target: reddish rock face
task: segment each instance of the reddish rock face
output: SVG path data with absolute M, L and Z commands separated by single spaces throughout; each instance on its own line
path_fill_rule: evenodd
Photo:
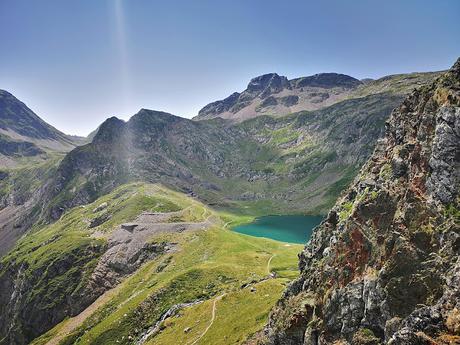
M 260 342 L 266 344 L 409 344 L 450 344 L 460 340 L 458 311 L 460 307 L 460 218 L 459 196 L 460 182 L 460 58 L 451 69 L 432 84 L 414 91 L 392 115 L 386 125 L 386 137 L 380 141 L 371 158 L 363 167 L 357 178 L 316 231 L 300 256 L 301 277 L 289 287 L 271 314 L 269 323 Z M 304 301 L 298 296 L 313 296 L 314 303 L 309 303 L 315 312 L 301 317 L 296 303 L 301 305 Z M 284 326 L 289 316 L 296 325 L 297 333 L 303 332 L 303 337 L 292 337 Z

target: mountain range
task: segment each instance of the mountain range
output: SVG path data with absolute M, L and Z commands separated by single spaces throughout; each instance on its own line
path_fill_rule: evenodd
M 235 92 L 223 100 L 212 102 L 201 109 L 195 119 L 199 120 L 219 117 L 238 121 L 242 121 L 262 115 L 282 116 L 296 112 L 317 110 L 345 100 L 362 97 L 379 93 L 405 94 L 409 90 L 424 84 L 433 78 L 436 73 L 413 73 L 387 76 L 376 80 L 368 79 L 359 80 L 347 75 L 335 73 L 322 73 L 306 77 L 302 77 L 289 80 L 284 76 L 280 76 L 275 73 L 270 73 L 252 79 L 245 90 L 241 93 Z
M 193 120 L 143 108 L 126 122 L 115 117 L 105 120 L 89 138 L 70 137 L 51 127 L 7 91 L 0 91 L 0 170 L 0 344 L 134 344 L 172 344 L 180 333 L 184 343 L 313 344 L 377 344 L 384 342 L 407 344 L 456 336 L 458 324 L 456 279 L 458 271 L 458 206 L 459 62 L 448 72 L 397 74 L 376 80 L 362 80 L 336 73 L 325 73 L 289 80 L 274 73 L 252 78 L 246 90 L 205 106 Z M 300 255 L 300 277 L 295 268 L 300 247 L 263 239 L 251 239 L 227 230 L 228 226 L 269 214 L 300 214 L 328 215 Z M 212 331 L 213 322 L 207 327 L 207 307 L 215 311 L 217 303 L 229 321 Z M 249 305 L 242 316 L 237 309 Z
M 15 169 L 3 172 L 0 202 L 3 206 L 0 216 L 0 222 L 6 230 L 0 232 L 0 253 L 4 253 L 31 224 L 39 219 L 44 223 L 56 219 L 68 208 L 91 201 L 125 182 L 141 180 L 151 182 L 158 182 L 198 197 L 209 205 L 241 212 L 247 209 L 247 214 L 298 213 L 320 214 L 327 212 L 342 189 L 352 180 L 358 169 L 372 152 L 376 139 L 383 135 L 383 125 L 392 110 L 414 86 L 435 77 L 437 72 L 383 78 L 378 87 L 368 88 L 372 93 L 366 92 L 319 110 L 299 112 L 280 117 L 262 116 L 236 124 L 218 118 L 204 121 L 194 121 L 161 112 L 142 110 L 126 123 L 116 118 L 106 120 L 93 135 L 93 141 L 77 148 L 64 157 L 58 150 L 68 150 L 85 139 L 68 137 L 46 124 L 21 102 L 7 93 L 2 112 L 3 133 L 22 133 L 16 142 L 36 147 L 40 164 L 27 165 L 26 169 Z M 340 87 L 347 84 L 342 80 L 354 80 L 348 77 L 327 78 L 329 85 Z M 23 154 L 17 153 L 7 158 L 17 164 Z M 15 116 L 21 116 L 21 121 L 14 121 L 10 109 L 16 109 Z M 36 124 L 31 128 L 16 125 L 19 123 Z M 39 180 L 31 180 L 27 175 L 40 176 Z M 262 75 L 254 80 L 265 80 Z M 317 78 L 307 77 L 299 80 Z

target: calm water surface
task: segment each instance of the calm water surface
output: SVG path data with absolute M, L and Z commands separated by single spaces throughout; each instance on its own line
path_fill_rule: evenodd
M 254 222 L 237 226 L 232 229 L 236 232 L 257 237 L 264 237 L 284 242 L 293 243 L 306 243 L 309 239 L 314 228 L 322 221 L 323 217 L 319 216 L 287 215 L 283 215 L 279 216 L 266 216 L 257 218 Z

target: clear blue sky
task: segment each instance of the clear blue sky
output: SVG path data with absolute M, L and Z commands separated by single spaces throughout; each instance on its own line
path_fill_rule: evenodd
M 52 0 L 0 0 L 0 88 L 10 91 L 32 108 L 37 114 L 59 129 L 72 134 L 87 134 L 108 117 L 113 115 L 126 119 L 143 107 L 168 112 L 187 117 L 195 115 L 201 107 L 212 101 L 226 97 L 230 92 L 243 90 L 251 77 L 274 71 L 291 78 L 322 72 L 340 72 L 359 78 L 380 76 L 403 72 L 441 70 L 450 67 L 460 54 L 460 0 L 454 0 L 319 1 L 219 0 L 160 1 L 148 0 L 82 0 L 74 1 Z

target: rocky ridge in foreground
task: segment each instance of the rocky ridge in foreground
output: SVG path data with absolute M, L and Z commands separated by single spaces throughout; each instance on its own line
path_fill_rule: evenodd
M 460 344 L 460 237 L 459 214 L 460 152 L 460 58 L 450 71 L 438 78 L 433 84 L 414 91 L 392 115 L 386 126 L 386 137 L 379 142 L 372 156 L 350 187 L 318 228 L 300 256 L 301 275 L 287 290 L 272 312 L 264 333 L 254 343 L 273 344 L 390 344 L 394 345 L 413 344 Z

